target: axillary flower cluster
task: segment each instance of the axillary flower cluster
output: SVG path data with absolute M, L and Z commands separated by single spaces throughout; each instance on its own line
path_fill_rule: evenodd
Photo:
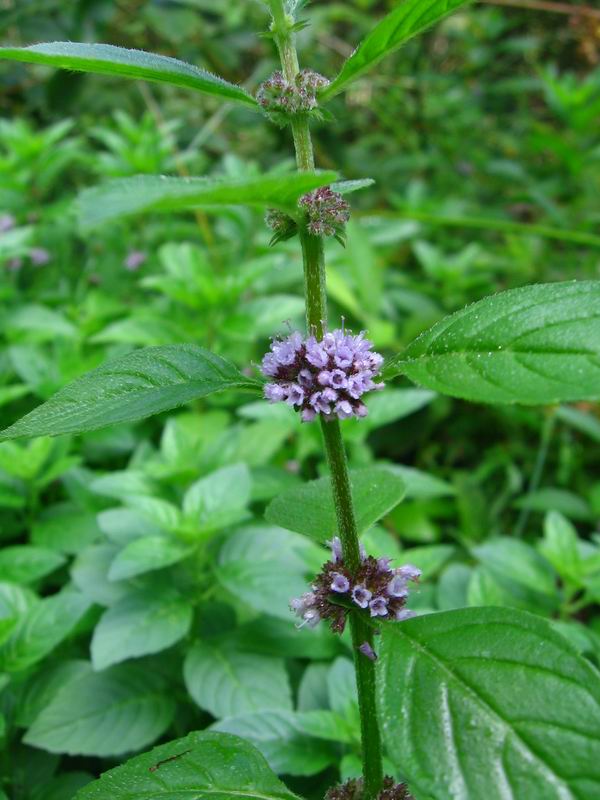
M 320 74 L 308 69 L 303 69 L 291 80 L 287 80 L 281 71 L 276 71 L 265 81 L 261 84 L 255 96 L 259 104 L 271 121 L 283 126 L 289 122 L 289 117 L 301 114 L 313 114 L 318 113 L 318 101 L 317 96 L 318 90 L 324 88 L 329 84 L 329 80 Z
M 413 613 L 404 607 L 409 594 L 408 583 L 418 581 L 422 572 L 415 566 L 408 564 L 392 569 L 390 558 L 376 558 L 369 556 L 361 548 L 361 564 L 354 575 L 344 563 L 340 539 L 335 536 L 330 543 L 331 556 L 315 579 L 310 591 L 290 602 L 290 607 L 302 620 L 299 626 L 315 627 L 321 620 L 329 620 L 332 632 L 343 633 L 350 610 L 364 613 L 378 621 L 382 620 L 401 621 L 409 618 Z M 368 644 L 361 646 L 361 653 L 374 660 L 375 655 Z
M 372 343 L 364 338 L 364 334 L 352 335 L 339 329 L 325 335 L 320 341 L 313 336 L 304 339 L 299 332 L 294 332 L 285 338 L 273 340 L 270 351 L 264 356 L 261 367 L 263 374 L 271 380 L 264 387 L 265 397 L 272 402 L 284 402 L 300 411 L 302 420 L 309 423 L 320 414 L 327 419 L 339 418 L 364 417 L 369 412 L 361 399 L 366 392 L 385 388 L 383 383 L 374 381 L 380 371 L 383 361 L 382 356 L 372 350 Z
M 351 779 L 344 783 L 334 787 L 328 790 L 325 796 L 325 800 L 362 800 L 363 792 L 363 780 L 360 778 L 356 779 Z M 414 800 L 405 784 L 401 784 L 395 783 L 394 779 L 389 776 L 384 776 L 382 788 L 377 797 L 377 800 Z

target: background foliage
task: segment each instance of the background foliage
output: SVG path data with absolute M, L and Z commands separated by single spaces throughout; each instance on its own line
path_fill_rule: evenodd
M 358 773 L 358 722 L 348 646 L 321 630 L 296 632 L 286 604 L 324 560 L 317 516 L 307 532 L 286 529 L 285 508 L 267 504 L 286 488 L 318 499 L 320 485 L 299 486 L 323 473 L 318 430 L 242 392 L 200 399 L 182 411 L 77 437 L 4 443 L 0 447 L 0 700 L 3 717 L 2 788 L 11 800 L 68 798 L 97 774 L 153 743 L 204 729 L 237 733 L 255 743 L 291 789 L 317 799 L 332 781 Z M 600 183 L 600 75 L 597 27 L 588 19 L 489 6 L 463 11 L 402 50 L 332 103 L 335 123 L 314 129 L 319 166 L 338 169 L 348 179 L 372 176 L 377 184 L 351 197 L 355 212 L 345 251 L 334 243 L 328 252 L 331 317 L 368 330 L 380 351 L 395 353 L 441 317 L 490 292 L 541 282 L 599 277 L 598 202 Z M 225 175 L 238 182 L 272 166 L 284 173 L 292 167 L 287 137 L 245 108 L 155 85 L 5 63 L 0 70 L 0 217 L 15 219 L 0 236 L 0 421 L 2 428 L 87 370 L 141 346 L 189 342 L 226 356 L 250 379 L 272 333 L 303 322 L 301 258 L 295 241 L 270 249 L 260 212 L 236 209 L 126 218 L 83 232 L 78 223 L 76 199 L 82 189 L 102 180 L 144 173 Z M 585 404 L 541 408 L 473 407 L 405 384 L 374 396 L 366 423 L 344 423 L 353 469 L 387 470 L 390 488 L 386 509 L 363 508 L 365 530 L 383 511 L 389 512 L 363 535 L 372 553 L 392 553 L 423 568 L 425 581 L 411 605 L 420 612 L 497 604 L 543 615 L 593 663 L 600 664 L 600 496 L 597 407 Z M 266 26 L 261 4 L 203 0 L 83 0 L 71 2 L 5 2 L 0 13 L 1 45 L 57 40 L 105 41 L 174 55 L 254 88 L 276 67 L 272 44 L 254 35 Z M 393 2 L 315 2 L 299 41 L 303 63 L 332 76 L 357 42 Z M 394 476 L 403 477 L 408 493 L 400 506 Z M 410 647 L 408 639 L 386 643 L 386 652 Z

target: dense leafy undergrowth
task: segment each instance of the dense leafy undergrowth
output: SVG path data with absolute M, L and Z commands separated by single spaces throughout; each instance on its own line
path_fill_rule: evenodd
M 9 65 L 0 71 L 0 89 L 7 100 L 0 128 L 0 423 L 5 427 L 87 370 L 141 346 L 191 342 L 227 357 L 242 371 L 238 392 L 208 397 L 152 420 L 84 434 L 0 444 L 0 675 L 3 747 L 1 796 L 17 800 L 65 800 L 100 773 L 153 744 L 203 730 L 238 734 L 255 744 L 292 790 L 317 799 L 333 781 L 360 773 L 360 734 L 349 642 L 321 629 L 296 631 L 287 603 L 320 568 L 334 521 L 326 495 L 319 433 L 289 410 L 246 394 L 270 335 L 303 324 L 302 266 L 293 242 L 272 249 L 258 212 L 236 209 L 115 220 L 86 233 L 77 218 L 95 197 L 76 198 L 90 182 L 142 173 L 227 175 L 233 180 L 251 179 L 265 161 L 276 163 L 283 147 L 276 129 L 255 128 L 245 108 L 193 107 L 175 91 L 60 74 L 32 87 L 23 68 Z M 336 159 L 328 159 L 330 127 L 315 131 L 320 162 L 334 161 L 347 178 L 371 175 L 378 181 L 367 202 L 357 195 L 346 248 L 327 244 L 331 316 L 356 330 L 367 328 L 379 351 L 397 353 L 438 319 L 485 294 L 530 283 L 598 277 L 597 195 L 600 182 L 600 77 L 593 37 L 580 23 L 564 30 L 560 20 L 487 7 L 457 15 L 425 39 L 408 45 L 376 80 L 364 78 L 344 101 L 334 103 Z M 600 422 L 594 405 L 472 407 L 401 383 L 371 398 L 367 420 L 343 423 L 352 469 L 366 490 L 357 503 L 365 548 L 419 566 L 424 578 L 409 604 L 419 614 L 483 605 L 519 609 L 547 618 L 555 630 L 545 668 L 569 674 L 570 644 L 594 664 L 600 664 L 600 485 L 597 450 Z M 259 13 L 246 3 L 80 3 L 40 18 L 19 4 L 5 12 L 12 41 L 75 37 L 82 29 L 127 45 L 196 52 L 201 37 L 205 62 L 236 81 L 249 59 L 258 60 L 256 83 L 273 69 L 271 49 L 246 35 Z M 386 3 L 314 3 L 313 25 L 301 34 L 301 46 L 310 54 L 323 37 L 331 52 L 319 48 L 318 70 L 333 75 L 348 28 L 360 35 Z M 407 705 L 387 737 L 391 774 L 396 747 L 427 770 L 427 759 L 444 758 L 397 723 L 410 715 L 410 698 L 397 699 Z M 400 673 L 410 653 L 424 660 L 418 618 L 384 644 L 384 667 Z M 477 703 L 465 724 L 502 727 L 502 712 Z M 219 750 L 219 736 L 194 734 L 188 747 Z M 451 656 L 435 639 L 426 643 L 439 670 Z M 518 623 L 524 647 L 536 648 L 535 631 Z M 490 630 L 511 616 L 501 608 L 489 614 Z M 370 470 L 387 491 L 368 492 Z M 294 508 L 310 509 L 299 528 Z M 422 664 L 424 693 L 432 665 Z M 458 674 L 452 692 L 465 692 Z

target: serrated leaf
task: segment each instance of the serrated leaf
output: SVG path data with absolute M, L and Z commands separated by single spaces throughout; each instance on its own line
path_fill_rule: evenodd
M 33 45 L 26 47 L 0 47 L 0 59 L 41 64 L 69 70 L 114 75 L 182 86 L 204 93 L 217 96 L 258 108 L 256 101 L 244 89 L 202 69 L 174 58 L 138 50 L 124 48 L 106 44 L 93 44 L 69 42 L 53 42 Z
M 594 800 L 600 792 L 600 739 L 597 732 L 600 715 L 600 677 L 597 671 L 542 619 L 513 609 L 483 608 L 447 611 L 383 627 L 379 652 L 378 703 L 384 741 L 391 757 L 417 795 L 439 800 L 468 800 L 472 798 L 528 800 Z M 427 724 L 423 724 L 423 709 L 427 709 Z
M 337 525 L 330 478 L 324 477 L 285 492 L 271 502 L 265 513 L 266 519 L 272 523 L 323 542 L 336 532 Z M 363 532 L 385 515 L 401 501 L 405 493 L 405 485 L 401 478 L 382 467 L 373 467 L 351 471 L 350 476 L 355 507 L 357 525 L 359 533 Z
M 0 433 L 0 440 L 22 437 L 54 436 L 66 433 L 79 433 L 120 423 L 138 420 L 163 411 L 175 408 L 195 399 L 230 388 L 257 390 L 257 383 L 243 376 L 235 366 L 226 360 L 195 345 L 183 344 L 141 349 L 123 357 L 112 360 L 76 380 L 9 428 Z
M 245 178 L 215 178 L 195 177 L 189 178 L 143 175 L 116 179 L 99 186 L 84 190 L 78 197 L 79 218 L 82 226 L 87 229 L 104 223 L 109 220 L 149 211 L 172 211 L 203 207 L 248 205 L 263 208 L 269 207 L 278 208 L 290 214 L 297 213 L 297 201 L 304 194 L 316 188 L 330 184 L 337 177 L 337 173 L 329 171 L 319 171 L 283 175 L 276 174 Z
M 184 663 L 184 676 L 187 689 L 197 704 L 217 718 L 227 717 L 250 712 L 273 709 L 292 710 L 291 689 L 283 660 L 241 651 L 233 646 L 198 642 L 189 650 Z
M 170 724 L 174 713 L 174 704 L 163 679 L 143 665 L 122 665 L 98 674 L 89 667 L 85 674 L 77 675 L 73 680 L 66 683 L 39 715 L 24 737 L 24 743 L 50 752 L 104 757 L 121 755 L 147 746 L 165 731 Z
M 387 55 L 391 53 L 407 41 L 443 19 L 472 0 L 404 0 L 376 25 L 345 62 L 336 78 L 320 93 L 321 100 L 326 101 L 341 91 L 351 82 L 357 79 Z
M 409 345 L 404 352 L 386 366 L 385 377 L 403 374 L 420 384 L 436 391 L 473 401 L 496 403 L 546 404 L 600 398 L 600 281 L 582 281 L 535 285 L 507 291 L 484 299 L 444 319 Z
M 92 661 L 95 669 L 100 670 L 128 659 L 159 652 L 173 645 L 187 634 L 192 620 L 192 609 L 189 603 L 179 594 L 173 590 L 155 589 L 136 591 L 126 595 L 105 611 L 94 631 L 91 646 Z
M 159 746 L 102 775 L 98 780 L 80 790 L 73 800 L 152 800 L 165 793 L 165 787 L 172 798 L 187 797 L 199 800 L 227 800 L 234 797 L 240 800 L 299 800 L 272 772 L 263 757 L 252 745 L 236 736 L 212 732 L 194 732 L 183 738 Z

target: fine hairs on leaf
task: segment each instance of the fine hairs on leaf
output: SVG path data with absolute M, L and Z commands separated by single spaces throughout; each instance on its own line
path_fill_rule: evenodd
M 69 42 L 53 42 L 21 47 L 0 47 L 0 59 L 13 60 L 56 67 L 71 70 L 119 76 L 173 84 L 240 103 L 253 108 L 257 107 L 256 100 L 243 89 L 197 67 L 174 58 L 105 44 L 88 44 Z

